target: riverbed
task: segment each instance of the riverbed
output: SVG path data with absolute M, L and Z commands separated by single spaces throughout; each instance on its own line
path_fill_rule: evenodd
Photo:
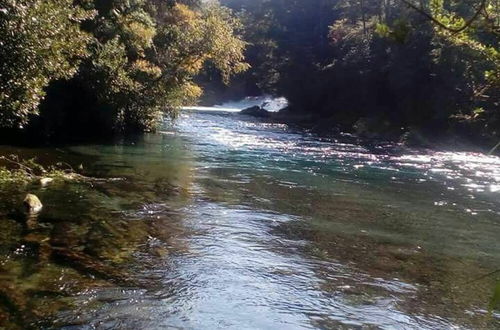
M 48 186 L 0 187 L 0 324 L 8 328 L 121 329 L 191 328 L 196 329 L 435 329 L 500 328 L 500 315 L 487 309 L 499 276 L 483 276 L 500 268 L 500 158 L 475 153 L 414 150 L 388 143 L 366 144 L 347 134 L 325 139 L 288 126 L 217 109 L 184 112 L 176 122 L 167 121 L 159 132 L 107 143 L 35 149 L 1 147 L 1 153 L 14 152 L 36 157 L 43 162 L 63 161 L 81 169 L 85 175 L 105 179 L 92 182 L 56 183 Z M 45 206 L 35 223 L 27 224 L 15 209 L 27 190 L 38 195 Z

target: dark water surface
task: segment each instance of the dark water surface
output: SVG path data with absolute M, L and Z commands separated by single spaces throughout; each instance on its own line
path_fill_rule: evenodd
M 467 153 L 401 151 L 395 146 L 361 147 L 347 137 L 335 142 L 294 131 L 284 125 L 265 123 L 233 113 L 205 112 L 186 112 L 174 126 L 166 125 L 161 133 L 108 145 L 89 145 L 58 149 L 22 150 L 26 155 L 35 154 L 42 161 L 62 160 L 74 165 L 83 164 L 86 175 L 117 179 L 90 183 L 58 183 L 45 187 L 0 187 L 0 325 L 7 328 L 130 329 L 190 328 L 197 329 L 291 329 L 314 328 L 337 329 L 491 329 L 500 327 L 500 315 L 486 311 L 497 277 L 479 277 L 500 268 L 500 158 Z M 14 209 L 27 189 L 39 195 L 45 208 L 35 223 L 26 224 Z M 2 154 L 14 150 L 2 147 Z

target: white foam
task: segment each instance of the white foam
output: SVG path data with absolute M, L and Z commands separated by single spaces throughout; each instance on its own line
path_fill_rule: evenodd
M 197 106 L 196 105 L 183 107 L 182 110 L 197 111 L 202 111 L 225 112 L 238 112 L 244 109 L 254 106 L 260 106 L 265 109 L 271 112 L 276 112 L 284 108 L 289 104 L 286 98 L 280 97 L 276 98 L 269 96 L 259 96 L 257 97 L 247 97 L 241 100 L 237 101 L 232 101 L 224 103 L 220 105 L 216 105 L 211 107 Z

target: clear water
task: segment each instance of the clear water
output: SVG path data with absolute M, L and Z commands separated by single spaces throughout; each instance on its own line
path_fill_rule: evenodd
M 486 311 L 497 277 L 481 277 L 500 268 L 500 158 L 477 154 L 402 150 L 394 145 L 360 146 L 350 135 L 334 140 L 318 138 L 282 125 L 259 121 L 236 113 L 211 112 L 185 112 L 175 124 L 166 124 L 162 132 L 106 145 L 90 145 L 48 150 L 20 150 L 27 155 L 36 154 L 42 160 L 60 159 L 75 165 L 82 163 L 86 175 L 118 179 L 87 184 L 56 184 L 45 188 L 27 187 L 41 198 L 45 209 L 36 222 L 28 226 L 13 210 L 26 189 L 3 187 L 0 214 L 0 323 L 9 328 L 118 329 L 213 328 L 246 329 L 440 329 L 473 328 L 490 329 L 500 327 L 500 315 Z

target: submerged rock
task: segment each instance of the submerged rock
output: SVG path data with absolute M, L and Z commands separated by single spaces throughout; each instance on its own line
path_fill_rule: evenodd
M 265 117 L 269 117 L 270 115 L 268 111 L 258 106 L 252 106 L 241 111 L 240 113 L 246 115 L 263 118 Z
M 37 196 L 33 194 L 27 194 L 23 202 L 25 209 L 28 213 L 33 214 L 39 213 L 42 209 L 43 205 Z
M 55 260 L 61 260 L 70 265 L 77 270 L 86 273 L 126 286 L 137 285 L 131 274 L 121 270 L 118 268 L 107 264 L 101 261 L 96 258 L 79 251 L 76 251 L 69 248 L 52 246 L 52 253 Z

